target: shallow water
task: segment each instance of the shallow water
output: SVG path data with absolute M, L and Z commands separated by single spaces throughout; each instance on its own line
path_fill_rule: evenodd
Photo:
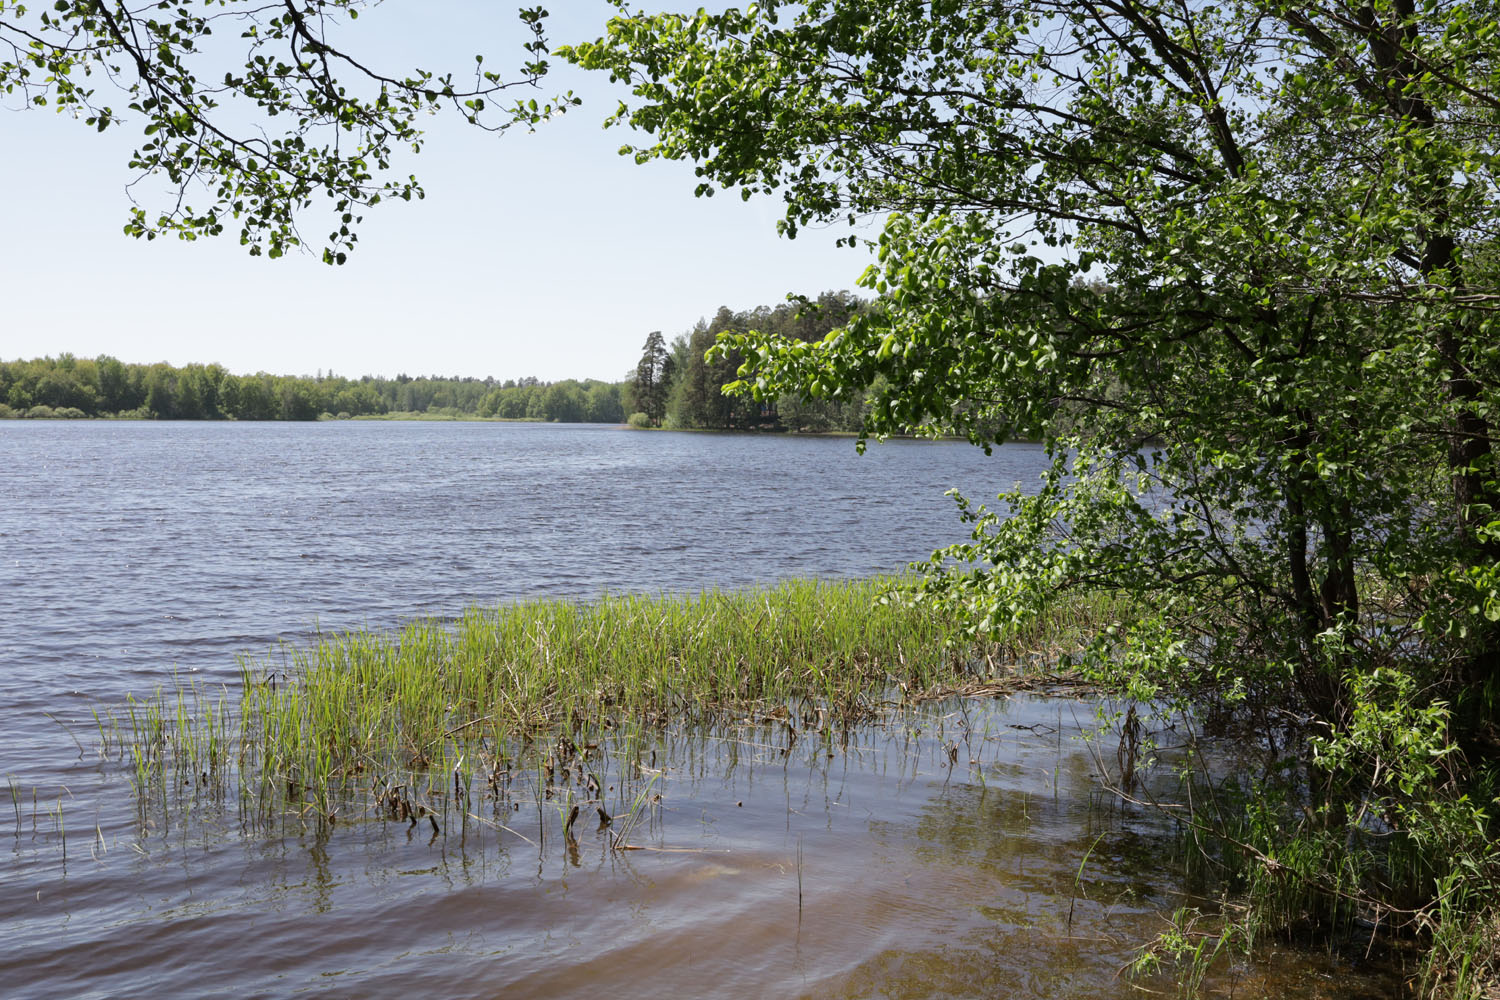
M 943 706 L 825 742 L 755 725 L 714 734 L 672 733 L 645 747 L 607 746 L 597 763 L 617 830 L 645 782 L 634 762 L 660 767 L 628 852 L 610 850 L 610 832 L 581 820 L 575 854 L 562 839 L 559 808 L 521 774 L 507 796 L 444 815 L 441 835 L 354 810 L 325 837 L 291 814 L 273 831 L 243 826 L 234 807 L 138 811 L 125 768 L 96 754 L 91 713 L 187 675 L 206 685 L 237 683 L 236 656 L 321 627 L 386 626 L 526 595 L 591 596 L 607 590 L 670 591 L 894 571 L 963 535 L 942 490 L 956 485 L 979 497 L 1036 480 L 1044 461 L 1038 448 L 1011 445 L 990 458 L 963 444 L 891 443 L 858 458 L 850 440 L 637 433 L 595 426 L 347 423 L 287 425 L 0 422 L 0 697 L 9 710 L 0 735 L 0 769 L 16 792 L 0 799 L 0 992 L 8 996 L 589 996 L 1138 996 L 1118 971 L 1195 890 L 1173 861 L 1173 832 L 1157 814 L 1130 812 L 1102 796 L 1081 733 L 1093 724 L 1089 704 L 1029 698 Z M 1394 984 L 1297 953 L 1222 972 L 1237 996 L 1385 996 Z
M 612 827 L 599 826 L 587 805 L 570 844 L 562 834 L 562 813 L 586 794 L 560 783 L 539 796 L 536 772 L 517 774 L 498 795 L 477 795 L 463 819 L 445 810 L 439 832 L 357 810 L 324 835 L 288 814 L 282 836 L 244 831 L 231 810 L 151 812 L 146 828 L 72 832 L 66 866 L 47 816 L 14 840 L 16 871 L 0 904 L 0 980 L 24 995 L 281 996 L 310 991 L 369 997 L 811 996 L 949 996 L 1128 997 L 1171 981 L 1131 979 L 1120 972 L 1178 905 L 1209 906 L 1183 874 L 1170 821 L 1157 813 L 1122 806 L 1100 791 L 1088 738 L 1097 723 L 1090 703 L 1028 695 L 911 709 L 884 724 L 790 740 L 783 726 L 745 725 L 707 734 L 668 733 L 629 744 L 605 741 L 587 766 L 601 781 Z M 1298 955 L 1293 965 L 1269 956 L 1219 970 L 1213 984 L 1242 996 L 1390 996 L 1400 985 L 1390 976 Z M 630 850 L 612 849 L 612 831 L 621 831 Z

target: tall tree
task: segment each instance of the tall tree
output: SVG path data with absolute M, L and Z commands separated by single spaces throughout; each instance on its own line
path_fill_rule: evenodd
M 673 360 L 660 331 L 652 331 L 644 344 L 642 356 L 637 366 L 634 379 L 635 403 L 654 425 L 660 426 L 666 413 L 666 406 L 674 373 Z
M 722 390 L 724 385 L 734 381 L 739 358 L 731 356 L 706 357 L 720 333 L 745 331 L 744 318 L 722 305 L 710 322 L 696 324 L 689 340 L 688 363 L 682 377 L 686 384 L 682 396 L 684 422 L 686 426 L 725 429 L 741 426 L 746 416 L 746 401 L 725 396 Z
M 764 334 L 731 334 L 719 347 L 745 356 L 745 389 L 835 399 L 878 385 L 864 427 L 871 436 L 912 428 L 965 434 L 986 447 L 1013 433 L 1044 438 L 1057 461 L 1039 496 L 1008 495 L 1009 518 L 964 507 L 974 538 L 949 552 L 972 568 L 933 575 L 928 590 L 970 610 L 975 628 L 998 633 L 1043 613 L 1061 591 L 1104 588 L 1132 595 L 1143 613 L 1100 635 L 1089 654 L 1102 676 L 1143 698 L 1187 690 L 1240 711 L 1274 702 L 1300 720 L 1291 744 L 1324 767 L 1329 789 L 1311 828 L 1334 830 L 1314 853 L 1334 863 L 1364 837 L 1367 812 L 1426 852 L 1421 872 L 1393 873 L 1372 848 L 1370 870 L 1423 896 L 1434 913 L 1461 869 L 1500 886 L 1487 776 L 1500 756 L 1500 515 L 1492 439 L 1500 402 L 1500 286 L 1475 260 L 1500 232 L 1500 72 L 1490 0 L 1192 4 L 1151 0 L 886 3 L 882 0 L 771 1 L 717 14 L 650 14 L 622 0 L 604 38 L 566 50 L 571 59 L 628 81 L 636 96 L 616 117 L 653 136 L 630 155 L 695 161 L 703 196 L 730 186 L 785 198 L 784 231 L 872 214 L 888 218 L 862 282 L 882 303 L 818 344 Z M 1439 776 L 1420 758 L 1429 752 L 1453 765 Z

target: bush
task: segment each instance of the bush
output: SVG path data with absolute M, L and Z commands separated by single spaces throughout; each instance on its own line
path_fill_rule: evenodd
M 629 415 L 627 422 L 630 427 L 642 429 L 650 427 L 650 421 L 647 415 L 643 412 L 636 412 Z
M 31 407 L 25 411 L 25 417 L 29 419 L 51 419 L 58 415 L 51 406 L 44 405 L 37 405 Z
M 14 419 L 21 416 L 6 403 L 0 402 L 0 419 Z

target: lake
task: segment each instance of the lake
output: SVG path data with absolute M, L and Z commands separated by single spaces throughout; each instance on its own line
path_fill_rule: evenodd
M 665 731 L 648 750 L 660 762 L 638 852 L 614 852 L 597 830 L 564 847 L 545 790 L 524 783 L 438 836 L 373 817 L 316 834 L 292 821 L 276 834 L 243 829 L 230 807 L 183 820 L 138 814 L 125 766 L 99 758 L 92 714 L 181 679 L 234 689 L 238 657 L 322 630 L 388 627 L 526 596 L 671 591 L 894 572 L 965 535 L 943 491 L 956 486 L 978 499 L 1037 482 L 1046 458 L 1038 446 L 1008 445 L 991 456 L 956 442 L 887 442 L 857 456 L 851 439 L 638 432 L 603 426 L 410 422 L 251 424 L 6 421 L 0 425 L 0 691 L 9 710 L 0 745 L 11 801 L 0 801 L 0 992 L 17 996 L 283 996 L 307 992 L 367 996 L 726 996 L 1135 995 L 1118 971 L 1177 905 L 1202 902 L 1170 861 L 1176 833 L 1162 817 L 1106 801 L 1094 777 L 1091 703 L 1031 697 L 942 704 L 856 733 L 849 744 L 789 743 L 755 720 L 713 733 Z M 1233 971 L 1246 995 L 1383 996 L 1388 981 L 1303 955 Z M 618 771 L 615 811 L 627 810 L 625 753 L 603 749 Z

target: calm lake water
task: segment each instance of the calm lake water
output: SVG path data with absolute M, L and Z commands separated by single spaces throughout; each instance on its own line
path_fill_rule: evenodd
M 607 591 L 682 591 L 763 583 L 794 576 L 857 576 L 896 571 L 965 536 L 944 491 L 956 486 L 983 497 L 1038 479 L 1044 460 L 1037 446 L 1011 445 L 990 458 L 964 443 L 890 442 L 857 456 L 852 439 L 650 433 L 593 425 L 397 422 L 274 424 L 6 421 L 0 429 L 0 698 L 23 724 L 0 729 L 0 770 L 28 782 L 43 780 L 63 734 L 40 713 L 86 715 L 89 703 L 148 691 L 178 672 L 226 680 L 238 678 L 233 656 L 320 628 L 386 627 L 421 616 L 454 616 L 469 603 L 489 604 L 530 595 L 591 596 Z
M 856 456 L 852 440 L 635 432 L 612 427 L 458 423 L 185 424 L 0 422 L 0 704 L 0 770 L 12 787 L 0 811 L 0 996 L 597 996 L 1134 996 L 1135 988 L 1115 974 L 1176 906 L 1198 901 L 1170 861 L 1174 833 L 1158 815 L 1128 813 L 1101 799 L 1085 741 L 1094 708 L 1077 702 L 1025 698 L 939 707 L 839 744 L 778 745 L 775 731 L 756 727 L 660 736 L 661 773 L 641 843 L 653 850 L 619 854 L 592 831 L 566 851 L 539 795 L 487 802 L 478 819 L 434 837 L 370 817 L 320 837 L 293 825 L 278 835 L 243 830 L 230 809 L 181 820 L 140 818 L 124 766 L 98 758 L 92 714 L 182 678 L 234 686 L 237 656 L 323 630 L 396 624 L 535 594 L 588 597 L 607 591 L 672 591 L 896 571 L 964 535 L 944 490 L 957 486 L 976 498 L 1037 481 L 1045 460 L 1036 446 L 1010 445 L 990 457 L 962 443 L 892 442 Z M 1240 995 L 1381 996 L 1391 984 L 1299 955 L 1233 971 Z M 628 807 L 625 755 L 615 765 L 616 810 Z

